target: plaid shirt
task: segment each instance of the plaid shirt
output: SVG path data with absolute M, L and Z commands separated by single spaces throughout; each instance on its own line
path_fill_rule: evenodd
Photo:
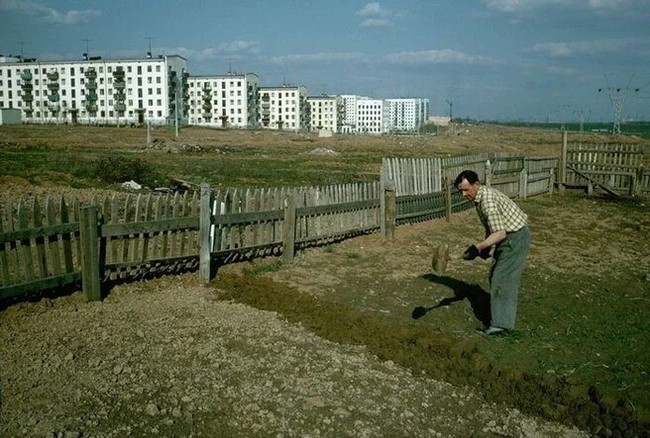
M 507 196 L 501 192 L 493 188 L 481 185 L 474 201 L 479 216 L 488 234 L 503 230 L 507 232 L 514 232 L 519 230 L 527 225 L 527 215 Z

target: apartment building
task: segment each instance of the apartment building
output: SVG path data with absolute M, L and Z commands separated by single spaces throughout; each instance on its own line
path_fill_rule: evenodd
M 255 73 L 239 74 L 233 74 L 210 76 L 191 76 L 188 81 L 189 91 L 189 123 L 193 125 L 229 128 L 254 128 L 258 126 L 259 120 L 257 103 L 259 88 L 259 78 Z
M 357 133 L 357 127 L 358 123 L 357 118 L 357 102 L 364 100 L 370 100 L 370 97 L 355 95 L 340 95 L 343 102 L 343 110 L 344 108 L 343 120 L 340 132 L 349 134 L 352 133 Z
M 417 133 L 421 126 L 427 123 L 429 111 L 429 99 L 415 98 L 401 98 L 397 99 L 385 99 L 386 122 L 385 131 L 391 133 Z
M 363 99 L 356 102 L 356 133 L 361 134 L 379 135 L 386 133 L 386 119 L 387 115 L 385 111 L 386 107 L 384 100 L 374 99 Z
M 325 95 L 321 96 L 311 96 L 307 97 L 309 120 L 309 130 L 313 131 L 328 130 L 333 133 L 341 132 L 341 128 L 344 114 L 343 101 L 340 96 L 334 96 Z
M 308 109 L 306 100 L 307 92 L 305 86 L 281 86 L 277 87 L 259 87 L 259 126 L 267 129 L 300 131 L 299 130 L 307 130 L 309 120 Z
M 11 57 L 0 57 L 0 108 L 20 108 L 23 121 L 27 123 L 68 123 L 101 124 L 142 123 L 162 124 L 186 121 L 188 105 L 187 80 L 189 76 L 186 58 L 176 55 L 149 57 L 140 59 L 106 60 L 96 57 L 65 61 L 41 61 Z

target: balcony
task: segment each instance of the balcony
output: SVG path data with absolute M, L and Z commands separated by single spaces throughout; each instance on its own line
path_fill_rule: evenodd
M 85 77 L 90 80 L 92 81 L 96 79 L 97 78 L 97 74 L 95 70 L 94 69 L 90 69 L 85 72 Z
M 49 81 L 58 81 L 59 77 L 59 73 L 55 71 L 51 72 L 48 72 L 46 76 Z
M 89 90 L 93 90 L 97 89 L 97 83 L 93 80 L 94 81 L 90 81 L 85 84 L 87 89 Z
M 47 88 L 51 91 L 58 91 L 60 87 L 58 82 L 50 82 L 47 84 Z
M 23 81 L 31 81 L 32 79 L 32 74 L 30 71 L 26 70 L 22 71 L 24 72 L 21 72 L 20 76 Z

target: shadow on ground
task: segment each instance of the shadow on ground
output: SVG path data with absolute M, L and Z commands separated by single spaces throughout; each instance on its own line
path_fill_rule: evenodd
M 371 314 L 339 304 L 316 299 L 284 284 L 274 282 L 268 278 L 223 273 L 213 284 L 220 299 L 237 301 L 263 310 L 275 311 L 291 322 L 300 324 L 318 335 L 333 342 L 364 345 L 382 360 L 390 360 L 410 369 L 415 373 L 425 372 L 431 378 L 476 388 L 489 401 L 505 403 L 530 414 L 567 424 L 572 424 L 599 436 L 648 436 L 650 425 L 638 423 L 634 418 L 634 412 L 621 400 L 604 395 L 595 387 L 569 383 L 561 377 L 549 374 L 541 376 L 524 373 L 515 369 L 497 368 L 480 352 L 472 341 L 457 338 L 441 331 L 432 332 L 424 326 L 385 315 Z M 434 306 L 442 306 L 468 298 L 479 320 L 483 321 L 490 310 L 485 308 L 487 292 L 477 286 L 468 284 L 450 277 L 427 275 L 428 280 L 451 287 L 454 296 L 444 299 Z
M 452 289 L 454 295 L 440 300 L 436 305 L 429 307 L 418 306 L 413 310 L 412 315 L 413 319 L 418 319 L 426 315 L 428 312 L 437 308 L 448 306 L 455 302 L 462 301 L 467 299 L 476 319 L 481 322 L 484 326 L 489 326 L 491 317 L 490 306 L 490 294 L 478 285 L 469 283 L 447 276 L 441 276 L 433 274 L 424 274 L 422 278 L 447 287 Z

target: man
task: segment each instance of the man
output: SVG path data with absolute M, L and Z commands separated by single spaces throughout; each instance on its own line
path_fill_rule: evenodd
M 494 247 L 493 255 L 494 261 L 489 275 L 490 287 L 491 325 L 479 331 L 486 335 L 502 335 L 515 328 L 518 290 L 530 243 L 530 236 L 527 224 L 527 215 L 507 196 L 498 190 L 480 184 L 477 173 L 466 169 L 458 175 L 454 183 L 455 187 L 463 194 L 464 198 L 474 202 L 480 219 L 485 229 L 485 239 L 469 246 L 463 255 L 464 260 L 472 260 L 479 256 L 485 259 L 489 257 L 490 249 Z

